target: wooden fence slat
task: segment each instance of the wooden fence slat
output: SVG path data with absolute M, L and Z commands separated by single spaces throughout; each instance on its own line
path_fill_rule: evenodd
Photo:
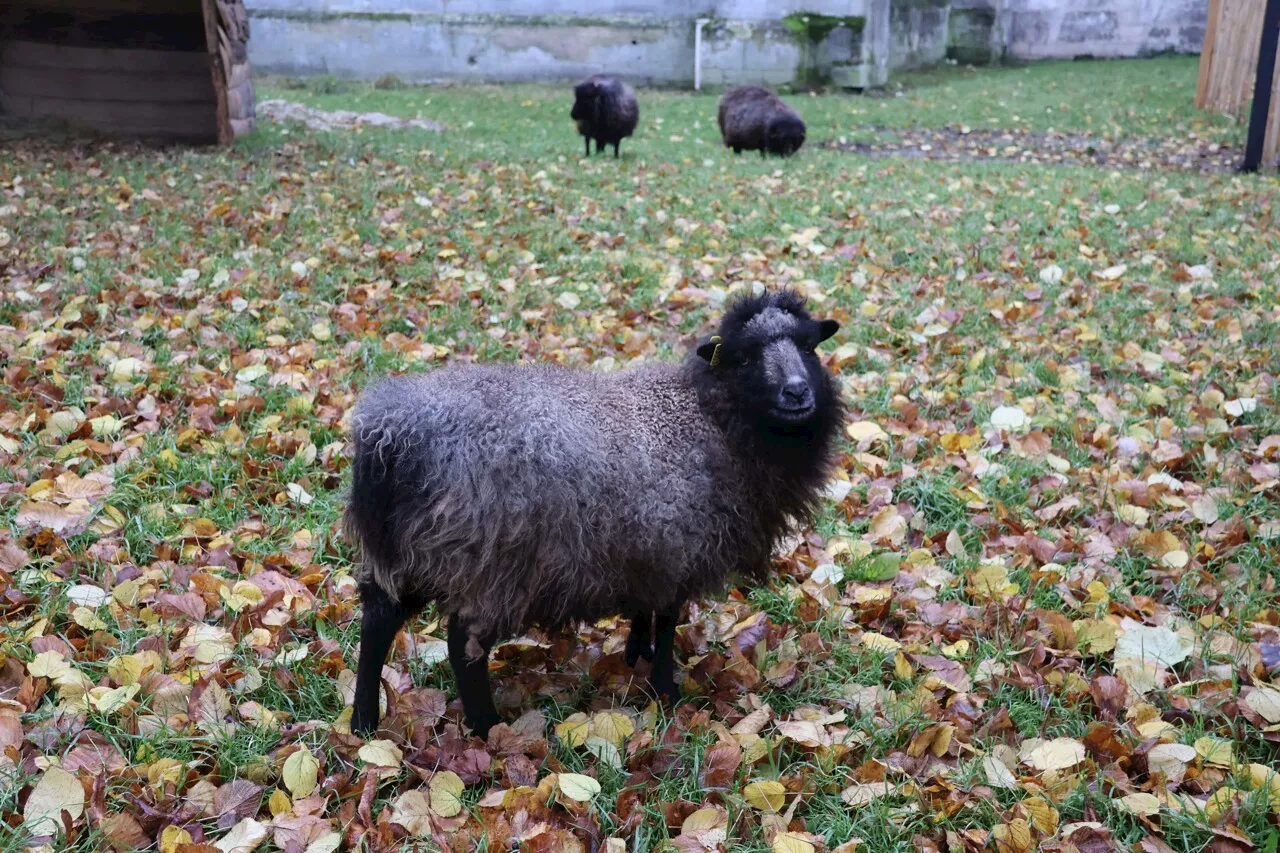
M 0 64 L 0 89 L 11 95 L 45 96 L 89 100 L 162 103 L 167 102 L 202 102 L 212 108 L 214 101 L 213 87 L 207 70 L 200 74 L 148 73 L 106 70 L 35 68 L 23 67 L 7 62 Z
M 173 74 L 209 74 L 210 60 L 206 53 L 198 52 L 134 49 L 70 47 L 22 40 L 4 41 L 0 56 L 0 61 L 7 66 L 38 68 L 116 71 Z
M 1222 5 L 1222 0 L 1210 0 L 1210 4 L 1204 40 L 1200 60 L 1195 103 L 1198 108 L 1205 108 L 1217 44 L 1217 24 Z

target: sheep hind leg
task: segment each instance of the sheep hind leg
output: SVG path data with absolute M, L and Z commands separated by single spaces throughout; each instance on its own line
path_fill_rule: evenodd
M 665 699 L 669 706 L 674 705 L 680 695 L 674 680 L 674 646 L 675 632 L 682 606 L 678 604 L 666 610 L 657 611 L 655 617 L 654 644 L 654 656 L 650 679 L 650 686 L 658 697 Z
M 584 137 L 585 157 L 589 158 L 591 154 L 591 137 Z
M 369 582 L 362 585 L 360 594 L 363 611 L 361 624 L 359 657 L 351 723 L 352 732 L 362 735 L 370 735 L 376 730 L 379 720 L 379 700 L 382 668 L 395 637 L 409 615 L 405 608 L 392 600 L 382 588 L 375 583 Z
M 619 152 L 620 142 L 614 142 L 613 145 L 615 159 L 619 159 Z
M 494 702 L 488 674 L 489 653 L 496 639 L 492 634 L 474 637 L 482 652 L 478 657 L 470 656 L 467 648 L 473 638 L 469 624 L 459 614 L 452 614 L 449 618 L 447 641 L 449 657 L 463 706 L 465 721 L 476 735 L 486 739 L 491 727 L 500 721 Z
M 650 662 L 654 661 L 654 653 L 652 635 L 653 612 L 647 610 L 631 612 L 628 616 L 630 623 L 630 628 L 627 643 L 625 649 L 625 660 L 628 666 L 634 667 L 641 657 Z

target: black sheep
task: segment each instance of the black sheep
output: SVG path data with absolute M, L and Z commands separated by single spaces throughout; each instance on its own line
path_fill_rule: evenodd
M 621 140 L 632 135 L 638 123 L 639 113 L 638 103 L 633 89 L 615 77 L 608 75 L 593 75 L 580 83 L 574 88 L 575 100 L 570 117 L 576 122 L 579 133 L 584 136 L 585 156 L 591 156 L 590 145 L 592 138 L 596 141 L 597 153 L 603 151 L 606 143 L 613 146 L 616 159 L 619 155 L 619 145 Z
M 835 321 L 810 318 L 801 297 L 786 291 L 742 299 L 729 308 L 718 333 L 680 364 L 653 364 L 611 375 L 546 366 L 458 365 L 385 381 L 365 392 L 351 420 L 356 460 L 343 529 L 361 551 L 360 592 L 363 610 L 352 729 L 367 734 L 378 726 L 380 672 L 394 637 L 407 618 L 433 601 L 448 618 L 447 644 L 467 722 L 482 737 L 499 719 L 488 682 L 488 653 L 497 640 L 536 624 L 550 628 L 620 613 L 632 620 L 626 660 L 651 659 L 650 683 L 657 694 L 675 699 L 673 643 L 682 605 L 690 598 L 717 593 L 731 576 L 761 580 L 769 568 L 772 551 L 793 520 L 807 521 L 816 510 L 832 464 L 832 443 L 844 416 L 838 389 L 815 350 L 839 328 Z
M 804 122 L 795 111 L 770 90 L 757 86 L 744 86 L 728 91 L 719 101 L 718 120 L 724 144 L 737 154 L 744 150 L 759 150 L 762 157 L 767 153 L 788 157 L 804 144 L 806 128 Z

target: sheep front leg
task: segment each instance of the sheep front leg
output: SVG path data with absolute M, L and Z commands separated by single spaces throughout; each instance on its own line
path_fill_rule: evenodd
M 351 722 L 352 732 L 367 737 L 376 730 L 379 720 L 379 698 L 382 668 L 395 637 L 407 618 L 407 612 L 398 604 L 375 582 L 362 583 L 360 594 L 363 610 L 361 626 L 359 656 Z
M 682 605 L 678 604 L 669 609 L 657 611 L 655 617 L 654 644 L 654 656 L 650 679 L 650 684 L 655 693 L 673 706 L 679 698 L 679 691 L 674 680 L 674 645 L 675 633 Z
M 588 135 L 584 137 L 585 154 L 584 156 L 588 158 L 591 156 L 591 139 Z
M 625 660 L 628 666 L 634 667 L 641 657 L 650 662 L 654 661 L 654 654 L 652 638 L 652 625 L 654 617 L 652 611 L 643 610 L 629 612 L 630 628 L 627 643 L 625 649 Z
M 493 635 L 473 635 L 467 621 L 458 614 L 452 614 L 449 618 L 447 641 L 450 663 L 454 673 L 463 707 L 465 722 L 476 735 L 486 739 L 491 727 L 500 721 L 493 699 L 488 672 L 489 653 L 496 639 Z

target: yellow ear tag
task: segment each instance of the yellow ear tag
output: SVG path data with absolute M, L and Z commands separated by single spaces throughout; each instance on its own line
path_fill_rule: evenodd
M 717 367 L 719 362 L 722 343 L 720 335 L 715 335 L 710 338 L 710 341 L 716 345 L 709 363 L 712 368 Z

